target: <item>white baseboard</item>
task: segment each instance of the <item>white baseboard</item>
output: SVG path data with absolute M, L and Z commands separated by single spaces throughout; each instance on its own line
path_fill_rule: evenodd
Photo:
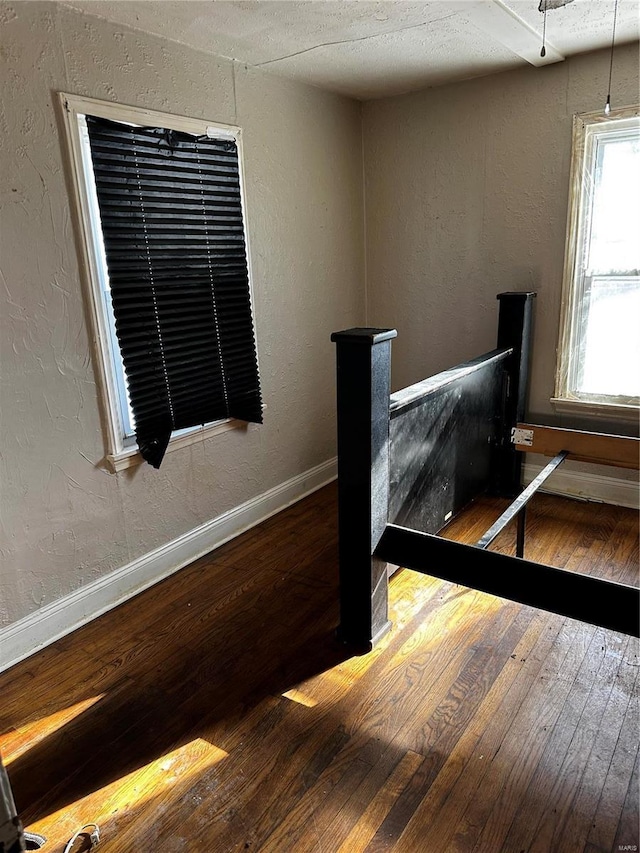
M 549 493 L 599 502 L 636 509 L 640 508 L 640 492 L 637 482 L 596 474 L 567 470 L 560 468 L 551 475 L 541 490 Z M 524 483 L 529 484 L 545 466 L 530 463 L 525 463 L 524 468 Z
M 289 480 L 213 519 L 147 554 L 0 630 L 0 673 L 58 639 L 68 634 L 163 579 L 238 535 L 291 505 L 335 479 L 337 475 L 337 459 L 333 458 Z

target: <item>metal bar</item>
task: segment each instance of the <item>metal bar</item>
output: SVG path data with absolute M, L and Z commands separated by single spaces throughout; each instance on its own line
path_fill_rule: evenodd
M 524 506 L 517 515 L 517 531 L 516 552 L 516 556 L 522 558 L 524 555 L 526 526 L 526 512 L 527 514 L 526 506 Z
M 449 540 L 430 534 L 422 533 L 388 524 L 375 552 L 384 561 L 524 604 L 635 636 L 639 636 L 640 590 L 634 587 L 560 569 Z
M 552 459 L 531 483 L 527 486 L 477 542 L 475 547 L 483 549 L 487 548 L 512 519 L 522 510 L 549 476 L 555 471 L 568 455 L 568 451 L 562 451 Z

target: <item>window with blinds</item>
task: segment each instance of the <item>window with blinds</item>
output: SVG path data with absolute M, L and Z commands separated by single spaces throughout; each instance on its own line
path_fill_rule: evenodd
M 154 468 L 160 465 L 171 437 L 187 429 L 227 419 L 262 423 L 262 404 L 250 288 L 238 145 L 230 133 L 218 134 L 210 126 L 193 133 L 170 127 L 115 120 L 88 112 L 77 114 L 88 147 L 83 156 L 89 206 L 93 196 L 93 235 L 98 245 L 94 255 L 101 270 L 105 328 L 110 327 L 114 375 L 123 434 L 133 430 L 139 452 Z

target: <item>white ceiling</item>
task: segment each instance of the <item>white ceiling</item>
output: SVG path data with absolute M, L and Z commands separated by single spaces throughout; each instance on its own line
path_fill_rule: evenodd
M 68 0 L 65 5 L 138 29 L 326 89 L 364 100 L 391 95 L 531 64 L 542 65 L 611 44 L 615 0 L 574 0 L 567 6 L 547 12 L 545 59 L 540 58 L 543 16 L 538 10 L 538 0 L 347 0 L 141 0 Z M 618 0 L 616 43 L 635 41 L 640 37 L 640 0 Z

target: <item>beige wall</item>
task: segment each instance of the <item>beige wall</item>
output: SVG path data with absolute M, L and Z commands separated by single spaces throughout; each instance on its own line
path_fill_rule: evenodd
M 564 255 L 573 114 L 601 109 L 606 99 L 610 52 L 600 51 L 541 68 L 528 68 L 363 104 L 367 265 L 367 324 L 398 329 L 393 346 L 393 388 L 398 389 L 496 346 L 497 293 L 512 290 L 536 290 L 534 333 L 529 411 L 532 416 L 569 427 L 637 433 L 637 425 L 556 416 L 549 400 L 553 393 Z M 616 48 L 611 101 L 616 108 L 640 101 L 638 43 Z M 638 478 L 635 472 L 567 463 L 562 469 L 627 479 Z
M 541 68 L 526 68 L 363 105 L 367 234 L 368 324 L 396 326 L 400 335 L 394 343 L 394 387 L 401 387 L 495 346 L 498 292 L 512 290 L 536 290 L 535 333 L 530 404 L 532 411 L 551 414 L 565 240 L 573 114 L 599 109 L 605 105 L 610 52 L 602 51 Z M 638 44 L 616 48 L 612 94 L 614 108 L 639 101 Z
M 0 5 L 4 115 L 2 119 L 2 229 L 0 298 L 2 395 L 0 570 L 0 627 L 12 623 L 251 498 L 335 456 L 334 392 L 334 355 L 329 333 L 361 322 L 364 315 L 362 173 L 360 106 L 353 101 L 295 84 L 52 4 L 24 2 Z M 86 326 L 59 120 L 54 104 L 58 90 L 233 124 L 243 127 L 247 202 L 259 353 L 266 410 L 264 427 L 230 432 L 168 455 L 159 472 L 145 465 L 114 475 L 100 467 L 104 449 Z

